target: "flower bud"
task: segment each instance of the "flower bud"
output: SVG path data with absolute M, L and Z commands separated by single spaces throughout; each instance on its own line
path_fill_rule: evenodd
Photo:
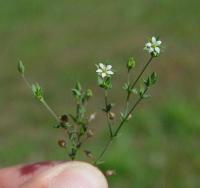
M 20 72 L 23 76 L 25 71 L 25 66 L 23 64 L 21 60 L 20 60 L 18 64 L 18 68 L 19 74 Z
M 129 71 L 136 66 L 134 65 L 136 64 L 134 59 L 133 58 L 132 56 L 131 59 L 130 57 L 127 63 L 127 65 L 128 71 Z
M 90 89 L 89 88 L 86 92 L 87 99 L 88 98 L 89 98 L 93 96 L 92 90 Z
M 41 101 L 42 99 L 43 101 L 43 94 L 44 96 L 43 91 L 41 87 L 37 82 L 36 84 L 32 84 L 32 91 L 34 95 L 37 99 Z

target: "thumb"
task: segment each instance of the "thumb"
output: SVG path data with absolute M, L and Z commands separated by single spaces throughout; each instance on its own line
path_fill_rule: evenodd
M 36 188 L 34 187 L 41 188 L 108 188 L 108 185 L 106 180 L 102 173 L 95 167 L 89 164 L 82 162 L 66 162 L 68 163 L 59 164 L 53 167 L 48 170 L 38 174 L 39 175 L 35 176 L 23 185 L 22 186 L 21 188 Z

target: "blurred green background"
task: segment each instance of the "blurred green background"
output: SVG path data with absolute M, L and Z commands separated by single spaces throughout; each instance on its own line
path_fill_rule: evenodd
M 115 107 L 116 113 L 121 109 L 124 96 L 122 85 L 126 78 L 126 72 L 125 63 L 129 56 L 134 56 L 137 62 L 137 67 L 132 77 L 140 70 L 148 58 L 148 54 L 143 51 L 143 46 L 147 38 L 153 35 L 159 35 L 166 47 L 165 51 L 160 58 L 156 59 L 147 73 L 155 70 L 159 75 L 159 83 L 150 91 L 153 97 L 140 105 L 133 118 L 123 129 L 119 138 L 113 145 L 112 149 L 106 154 L 103 169 L 116 169 L 117 175 L 109 178 L 110 187 L 119 188 L 123 187 L 132 188 L 196 188 L 200 187 L 199 175 L 200 171 L 200 105 L 199 69 L 200 49 L 200 0 L 142 0 L 138 1 L 130 0 L 109 0 L 105 1 L 91 0 L 60 0 L 56 1 L 50 0 L 0 0 L 0 7 L 0 121 L 0 163 L 2 167 L 19 163 L 47 160 L 62 160 L 66 158 L 65 152 L 57 146 L 57 139 L 64 135 L 51 127 L 55 122 L 44 109 L 33 97 L 16 70 L 16 64 L 20 58 L 27 67 L 28 76 L 31 81 L 38 81 L 44 88 L 47 101 L 59 115 L 74 110 L 73 106 L 74 102 L 72 98 L 70 89 L 74 84 L 76 80 L 80 80 L 86 87 L 90 87 L 94 92 L 95 97 L 91 101 L 90 112 L 97 111 L 97 121 L 90 126 L 95 130 L 95 138 L 88 141 L 87 148 L 92 150 L 95 156 L 105 143 L 107 134 L 106 124 L 102 119 L 101 106 L 103 99 L 101 91 L 96 84 L 95 63 L 106 60 L 110 62 L 117 71 L 114 80 L 113 92 L 111 97 L 112 101 L 120 101 Z

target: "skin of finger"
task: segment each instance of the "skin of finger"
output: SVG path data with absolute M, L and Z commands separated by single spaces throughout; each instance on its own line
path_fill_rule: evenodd
M 62 163 L 59 161 L 46 161 L 44 162 L 36 163 L 19 165 L 11 167 L 5 168 L 0 169 L 0 188 L 17 188 L 21 186 L 22 184 L 38 174 L 44 171 L 48 170 L 56 165 Z
M 43 172 L 35 176 L 27 182 L 20 187 L 23 188 L 36 188 L 34 187 L 41 188 L 93 188 L 108 188 L 108 185 L 106 179 L 102 173 L 95 167 L 89 164 L 83 162 L 79 162 L 78 161 L 74 162 L 69 162 L 62 164 L 57 165 L 49 170 Z

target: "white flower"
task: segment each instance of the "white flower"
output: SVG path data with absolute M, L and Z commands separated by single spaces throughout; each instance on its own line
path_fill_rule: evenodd
M 97 70 L 95 71 L 99 74 L 98 75 L 102 77 L 102 78 L 109 77 L 115 73 L 112 71 L 112 66 L 110 65 L 105 65 L 101 63 L 100 62 L 97 66 Z
M 157 38 L 153 36 L 151 40 L 145 44 L 145 45 L 144 49 L 154 56 L 158 56 L 160 53 L 161 52 L 160 47 L 162 43 L 160 40 L 156 39 Z

